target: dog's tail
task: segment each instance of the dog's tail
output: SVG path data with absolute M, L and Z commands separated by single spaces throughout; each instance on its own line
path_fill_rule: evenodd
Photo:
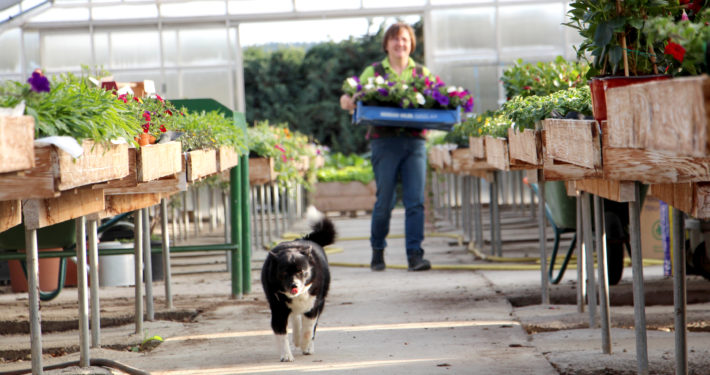
M 312 232 L 302 238 L 305 240 L 313 241 L 323 247 L 331 244 L 335 242 L 336 232 L 335 227 L 331 220 L 326 217 L 326 215 L 319 211 L 313 206 L 309 206 L 306 215 L 308 223 L 312 229 Z

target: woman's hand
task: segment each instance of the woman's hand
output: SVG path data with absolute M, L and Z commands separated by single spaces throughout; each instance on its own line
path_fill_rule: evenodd
M 356 106 L 354 98 L 346 94 L 343 94 L 340 98 L 340 105 L 342 109 L 347 110 L 352 113 L 355 110 Z

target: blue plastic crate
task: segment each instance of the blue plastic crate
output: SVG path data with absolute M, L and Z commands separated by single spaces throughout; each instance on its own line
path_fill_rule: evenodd
M 452 110 L 430 109 L 416 109 L 374 106 L 367 106 L 362 104 L 362 102 L 357 102 L 357 106 L 353 116 L 353 123 L 360 125 L 387 126 L 398 127 L 406 127 L 422 129 L 433 129 L 449 131 L 453 128 L 453 125 L 461 121 L 460 108 Z

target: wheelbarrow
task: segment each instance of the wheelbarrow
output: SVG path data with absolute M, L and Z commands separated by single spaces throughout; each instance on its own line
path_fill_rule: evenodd
M 548 269 L 549 280 L 553 284 L 559 284 L 566 270 L 577 243 L 576 232 L 576 197 L 571 197 L 567 195 L 564 181 L 547 181 L 545 185 L 545 214 L 554 232 L 554 242 Z M 630 241 L 628 231 L 629 220 L 628 203 L 604 199 L 604 221 L 607 249 L 606 253 L 608 278 L 609 285 L 617 285 L 621 279 L 623 273 L 624 245 L 630 254 Z M 557 255 L 559 251 L 560 235 L 571 232 L 575 233 L 561 264 L 558 273 L 554 276 L 554 269 Z M 641 188 L 641 206 L 647 190 L 647 184 Z M 535 193 L 539 196 L 538 184 L 529 184 Z

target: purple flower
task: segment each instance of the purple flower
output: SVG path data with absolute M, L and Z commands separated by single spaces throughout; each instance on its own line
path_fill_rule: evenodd
M 36 70 L 32 74 L 30 78 L 26 81 L 31 84 L 31 89 L 36 92 L 50 92 L 50 83 L 47 77 L 44 76 L 40 71 Z
M 395 85 L 395 82 L 389 81 L 388 80 L 387 84 L 390 88 L 391 87 Z
M 469 97 L 469 98 L 464 105 L 464 111 L 466 112 L 470 112 L 472 111 L 474 106 L 474 102 L 473 97 Z
M 388 90 L 384 88 L 381 88 L 377 90 L 382 96 L 388 96 Z
M 363 91 L 362 90 L 362 86 L 363 85 L 359 84 L 357 86 L 357 92 Z
M 440 105 L 444 107 L 448 105 L 450 101 L 448 96 L 441 94 L 439 91 L 435 90 L 434 91 L 432 95 L 432 96 Z

